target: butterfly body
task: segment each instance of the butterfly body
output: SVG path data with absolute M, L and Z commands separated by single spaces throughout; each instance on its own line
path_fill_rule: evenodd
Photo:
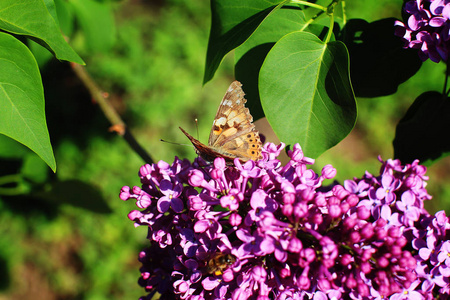
M 243 163 L 251 159 L 255 161 L 262 158 L 261 153 L 262 144 L 258 132 L 252 122 L 253 118 L 248 110 L 245 106 L 246 100 L 239 81 L 232 82 L 220 104 L 218 110 L 214 119 L 207 146 L 193 137 L 180 127 L 181 131 L 186 135 L 194 146 L 198 154 L 207 161 L 212 161 L 217 157 L 223 157 L 228 164 L 233 164 L 233 159 L 239 158 Z

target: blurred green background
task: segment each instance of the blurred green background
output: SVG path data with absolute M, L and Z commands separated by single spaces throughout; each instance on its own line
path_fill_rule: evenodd
M 143 162 L 120 137 L 108 131 L 109 124 L 78 79 L 74 75 L 69 65 L 52 60 L 46 63 L 47 53 L 35 45 L 31 45 L 40 61 L 45 93 L 48 124 L 57 162 L 57 173 L 53 174 L 35 155 L 19 145 L 14 146 L 15 152 L 0 158 L 0 175 L 22 173 L 25 179 L 12 188 L 0 191 L 0 299 L 135 299 L 146 293 L 137 284 L 140 265 L 137 260 L 138 252 L 146 246 L 146 228 L 134 228 L 126 213 L 135 208 L 134 203 L 121 201 L 118 197 L 122 185 L 139 185 L 138 171 Z M 70 0 L 73 10 L 58 9 L 61 26 L 71 39 L 70 43 L 87 63 L 87 69 L 95 80 L 110 96 L 110 100 L 141 144 L 156 160 L 173 161 L 174 156 L 195 158 L 193 148 L 163 143 L 160 139 L 188 144 L 188 139 L 179 131 L 178 125 L 195 135 L 195 117 L 199 120 L 199 139 L 206 142 L 217 107 L 233 77 L 233 56 L 227 56 L 214 79 L 202 88 L 202 81 L 210 21 L 209 2 L 198 0 L 185 1 L 179 0 L 96 2 L 92 0 Z M 401 86 L 396 95 L 374 99 L 358 99 L 359 116 L 356 128 L 343 142 L 320 157 L 316 162 L 316 170 L 331 162 L 338 170 L 338 180 L 361 176 L 366 170 L 377 175 L 380 166 L 376 155 L 386 159 L 393 155 L 392 144 L 396 124 L 417 96 L 428 90 L 442 90 L 445 66 L 427 61 L 413 78 Z M 387 1 L 346 1 L 347 18 L 363 18 L 370 21 L 388 17 L 400 17 L 401 0 Z M 448 208 L 450 160 L 444 159 L 429 168 L 429 193 L 435 197 L 428 207 L 432 212 Z M 93 20 L 86 8 L 97 10 Z M 76 22 L 71 21 L 75 14 L 82 17 Z M 269 135 L 265 126 L 261 125 L 261 132 Z M 2 137 L 0 145 L 11 143 Z M 31 191 L 27 196 L 19 195 L 22 191 Z

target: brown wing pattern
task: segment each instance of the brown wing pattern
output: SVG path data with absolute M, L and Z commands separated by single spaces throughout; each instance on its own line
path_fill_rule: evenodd
M 228 140 L 233 138 L 236 134 L 240 134 L 238 128 L 233 128 L 234 123 L 239 124 L 241 121 L 240 129 L 246 125 L 252 125 L 253 118 L 245 107 L 246 99 L 244 98 L 245 94 L 241 88 L 242 84 L 238 81 L 234 81 L 230 85 L 220 104 L 212 125 L 208 142 L 208 146 L 222 146 Z M 228 128 L 229 130 L 225 133 Z
M 208 141 L 208 146 L 204 145 L 180 128 L 193 144 L 198 154 L 208 161 L 212 161 L 216 157 L 223 157 L 228 162 L 232 163 L 234 158 L 238 158 L 244 162 L 250 159 L 257 160 L 262 158 L 261 153 L 262 144 L 259 137 L 259 134 L 252 123 L 253 119 L 249 111 L 245 106 L 246 100 L 240 82 L 234 80 L 231 84 L 221 102 L 215 117 Z

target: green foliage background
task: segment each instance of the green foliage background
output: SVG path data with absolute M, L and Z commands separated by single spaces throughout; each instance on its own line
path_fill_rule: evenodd
M 46 100 L 46 114 L 58 169 L 55 175 L 31 152 L 19 158 L 18 153 L 28 153 L 27 149 L 17 145 L 15 154 L 0 160 L 0 176 L 11 170 L 19 170 L 27 175 L 27 186 L 41 186 L 40 191 L 26 196 L 2 195 L 0 199 L 0 299 L 136 299 L 145 292 L 137 284 L 139 273 L 138 253 L 146 244 L 146 228 L 134 228 L 126 214 L 136 206 L 118 199 L 118 193 L 123 185 L 139 185 L 137 173 L 143 163 L 121 138 L 107 131 L 109 125 L 100 111 L 66 64 L 53 60 L 45 64 L 46 50 L 35 44 L 30 46 L 40 60 Z M 87 69 L 99 85 L 110 94 L 110 99 L 139 141 L 151 154 L 155 160 L 173 161 L 174 156 L 194 158 L 195 154 L 191 147 L 176 146 L 158 141 L 162 139 L 188 144 L 178 125 L 195 134 L 195 118 L 199 118 L 199 135 L 201 140 L 206 140 L 218 104 L 233 77 L 233 58 L 229 55 L 219 68 L 219 72 L 211 82 L 202 87 L 203 74 L 210 21 L 209 2 L 199 0 L 183 1 L 179 0 L 149 1 L 129 0 L 111 3 L 112 15 L 108 15 L 110 3 L 91 1 L 92 5 L 103 11 L 99 19 L 91 20 L 80 7 L 74 11 L 58 11 L 62 28 L 71 38 L 70 43 L 87 64 Z M 396 124 L 416 97 L 425 90 L 442 90 L 444 66 L 427 61 L 413 79 L 402 85 L 396 95 L 374 99 L 358 99 L 359 116 L 355 130 L 340 144 L 323 155 L 316 161 L 317 171 L 326 164 L 332 163 L 338 170 L 338 180 L 361 176 L 367 170 L 376 175 L 380 165 L 375 157 L 380 154 L 384 160 L 393 155 L 392 146 Z M 370 21 L 388 17 L 400 17 L 401 0 L 389 1 L 370 0 L 366 1 L 346 1 L 348 18 L 363 18 Z M 431 212 L 449 207 L 450 188 L 448 184 L 450 161 L 445 159 L 430 167 L 429 192 L 435 197 L 430 206 Z M 83 15 L 82 21 L 74 26 L 64 22 L 70 14 Z M 12 142 L 1 138 L 0 145 Z

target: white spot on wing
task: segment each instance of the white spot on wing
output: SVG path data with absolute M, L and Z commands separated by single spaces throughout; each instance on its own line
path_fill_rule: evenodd
M 220 118 L 215 120 L 214 123 L 214 125 L 218 126 L 222 126 L 226 124 L 227 120 L 225 117 L 220 117 Z
M 232 105 L 232 101 L 228 100 L 224 100 L 222 104 L 222 105 L 227 106 L 231 106 Z

